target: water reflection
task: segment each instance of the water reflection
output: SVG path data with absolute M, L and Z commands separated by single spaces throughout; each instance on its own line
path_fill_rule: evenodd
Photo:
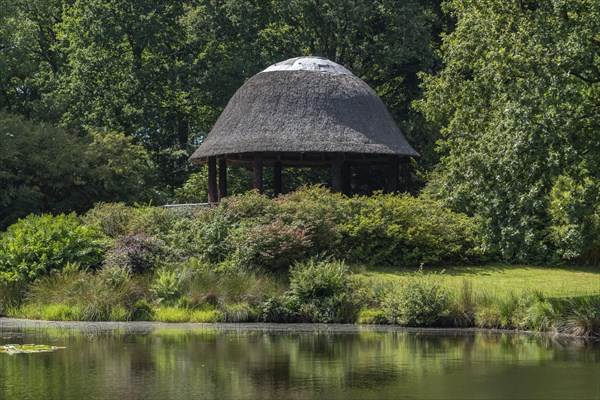
M 248 330 L 239 325 L 234 329 L 216 329 L 209 326 L 161 327 L 145 325 L 130 329 L 123 325 L 108 329 L 104 326 L 6 326 L 0 325 L 0 344 L 30 342 L 66 346 L 64 350 L 53 353 L 8 356 L 0 354 L 0 399 L 151 399 L 184 398 L 212 399 L 221 398 L 301 399 L 314 398 L 349 399 L 424 398 L 550 398 L 598 399 L 600 395 L 600 346 L 594 343 L 510 334 L 406 332 L 363 329 L 350 332 L 330 330 L 296 332 Z

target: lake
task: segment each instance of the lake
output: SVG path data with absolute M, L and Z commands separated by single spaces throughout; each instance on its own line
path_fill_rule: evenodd
M 0 319 L 0 345 L 33 343 L 66 347 L 49 353 L 0 355 L 0 399 L 219 399 L 232 398 L 247 399 L 507 399 L 600 399 L 600 343 L 579 339 L 498 332 L 435 330 L 410 330 L 393 327 L 368 327 L 348 325 L 278 324 L 166 324 L 144 323 L 42 323 L 31 321 Z

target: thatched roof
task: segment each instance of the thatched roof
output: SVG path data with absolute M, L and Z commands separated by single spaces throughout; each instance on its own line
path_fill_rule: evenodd
M 331 153 L 344 153 L 365 159 L 391 155 L 418 156 L 417 152 L 410 146 L 380 99 L 370 87 L 343 67 L 326 59 L 310 57 L 292 59 L 276 64 L 253 76 L 234 94 L 209 134 L 189 160 L 202 164 L 210 156 L 225 156 L 229 159 L 241 161 L 249 160 L 252 154 L 258 152 L 275 155 L 284 161 L 294 159 L 299 154 L 307 154 L 306 160 L 325 161 Z

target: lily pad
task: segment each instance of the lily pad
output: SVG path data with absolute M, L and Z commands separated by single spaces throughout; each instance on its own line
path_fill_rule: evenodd
M 5 353 L 10 355 L 14 354 L 27 353 L 36 353 L 51 352 L 59 349 L 63 349 L 66 347 L 61 347 L 46 345 L 24 344 L 21 345 L 17 344 L 8 344 L 6 345 L 0 346 L 0 353 Z

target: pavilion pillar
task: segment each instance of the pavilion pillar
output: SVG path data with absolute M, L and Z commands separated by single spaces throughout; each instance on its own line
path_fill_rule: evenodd
M 409 165 L 411 160 L 410 157 L 402 157 L 399 162 L 400 169 L 399 167 L 400 173 L 399 171 L 400 181 L 399 190 L 406 193 L 408 184 L 409 178 L 409 173 L 410 169 Z
M 274 192 L 275 196 L 276 196 L 282 193 L 282 165 L 280 161 L 276 161 L 274 164 L 273 172 L 274 182 Z
M 218 187 L 219 193 L 219 201 L 226 197 L 227 197 L 227 162 L 224 157 L 219 159 L 218 163 L 219 177 Z
M 343 193 L 349 195 L 350 193 L 350 167 L 349 163 L 345 161 L 343 155 L 337 153 L 332 161 L 331 171 L 332 191 L 335 193 Z
M 217 190 L 216 163 L 216 157 L 212 156 L 208 158 L 208 203 L 214 203 L 218 202 Z
M 387 170 L 387 193 L 394 193 L 398 192 L 398 181 L 399 161 L 398 156 L 393 156 L 388 163 Z
M 343 161 L 342 164 L 341 168 L 342 180 L 342 193 L 348 196 L 352 195 L 351 194 L 351 181 L 352 177 L 351 168 L 350 162 L 346 161 Z
M 263 159 L 262 154 L 255 154 L 253 162 L 253 170 L 254 174 L 253 179 L 253 188 L 257 190 L 262 194 L 264 192 L 263 179 Z

